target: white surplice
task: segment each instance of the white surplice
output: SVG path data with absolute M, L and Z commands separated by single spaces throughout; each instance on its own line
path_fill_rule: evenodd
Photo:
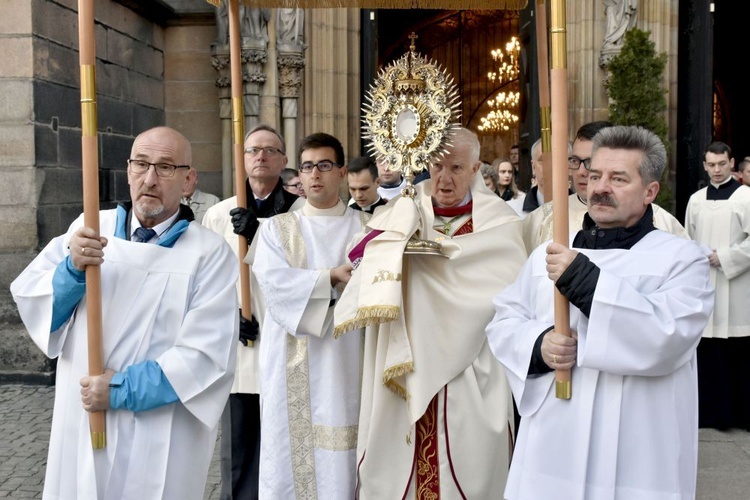
M 331 302 L 339 296 L 339 291 L 331 287 L 329 271 L 346 261 L 346 246 L 368 215 L 339 203 L 334 209 L 318 210 L 307 204 L 301 210 L 276 216 L 260 227 L 254 265 L 254 272 L 265 298 L 267 310 L 263 327 L 260 354 L 262 426 L 261 432 L 260 499 L 317 498 L 323 500 L 350 499 L 354 496 L 356 439 L 360 399 L 362 350 L 361 335 L 353 333 L 338 339 L 333 338 L 333 309 Z
M 233 377 L 238 317 L 234 287 L 238 266 L 228 246 L 218 236 L 193 221 L 171 248 L 123 240 L 115 236 L 115 210 L 101 212 L 100 233 L 108 238 L 101 273 L 103 364 L 119 373 L 131 365 L 148 360 L 156 360 L 178 396 L 180 401 L 147 411 L 110 410 L 106 412 L 106 448 L 92 450 L 88 414 L 82 407 L 79 381 L 87 372 L 87 304 L 84 296 L 69 320 L 57 331 L 50 333 L 53 294 L 52 280 L 57 264 L 65 258 L 71 235 L 84 223 L 81 216 L 71 225 L 67 233 L 52 240 L 11 286 L 19 311 L 33 339 L 48 357 L 58 357 L 54 410 L 44 490 L 44 499 L 74 500 L 202 498 L 216 438 L 219 418 L 226 402 Z
M 579 250 L 601 269 L 588 319 L 574 305 L 570 307 L 570 329 L 578 332 L 578 363 L 572 370 L 572 399 L 556 399 L 554 372 L 536 376 L 527 376 L 534 344 L 541 333 L 554 324 L 553 284 L 547 277 L 544 247 L 535 249 L 517 281 L 493 299 L 497 314 L 486 330 L 492 351 L 505 367 L 522 419 L 505 495 L 509 500 L 557 498 L 568 500 L 587 499 L 656 500 L 694 499 L 695 493 L 698 441 L 697 384 L 695 351 L 713 304 L 713 292 L 708 275 L 708 261 L 696 243 L 656 230 L 648 234 L 629 250 Z
M 727 200 L 706 200 L 707 187 L 691 195 L 686 212 L 686 228 L 693 239 L 716 251 L 721 264 L 720 268 L 711 267 L 711 280 L 716 290 L 716 303 L 713 314 L 703 334 L 707 338 L 726 338 L 750 336 L 750 309 L 747 305 L 747 294 L 750 288 L 750 222 L 750 187 L 740 186 Z
M 231 393 L 256 394 L 260 393 L 259 361 L 260 345 L 263 339 L 259 337 L 252 345 L 245 346 L 241 342 L 237 341 L 237 364 Z M 239 257 L 239 236 L 234 232 L 229 212 L 237 206 L 237 196 L 232 196 L 211 207 L 207 212 L 202 224 L 223 237 L 232 249 L 235 255 Z M 266 307 L 251 265 L 250 272 L 250 294 L 252 313 L 261 328 L 264 322 Z M 289 211 L 297 210 L 304 205 L 304 201 L 301 197 L 290 207 Z M 250 246 L 247 255 L 253 255 L 258 239 L 258 231 Z M 238 301 L 241 301 L 241 284 L 239 279 L 236 284 Z M 260 217 L 259 224 L 264 224 L 268 219 Z

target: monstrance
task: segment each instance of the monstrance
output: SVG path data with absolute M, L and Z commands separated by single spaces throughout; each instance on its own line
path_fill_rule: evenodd
M 370 87 L 363 110 L 364 114 L 363 137 L 370 140 L 369 151 L 387 165 L 387 169 L 401 172 L 407 182 L 400 195 L 413 199 L 417 193 L 412 182 L 418 173 L 428 168 L 433 158 L 443 156 L 454 132 L 459 128 L 460 106 L 457 89 L 452 78 L 434 62 L 415 52 L 416 35 L 412 32 L 409 52 L 380 71 L 377 79 Z M 419 239 L 420 229 L 407 244 L 406 253 L 441 254 L 441 245 L 436 241 Z

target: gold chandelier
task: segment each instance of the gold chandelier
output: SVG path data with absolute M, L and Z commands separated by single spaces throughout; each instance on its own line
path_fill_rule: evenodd
M 499 48 L 491 51 L 491 55 L 496 66 L 493 71 L 488 72 L 488 79 L 499 87 L 508 87 L 498 91 L 494 97 L 487 101 L 488 112 L 480 118 L 480 123 L 478 130 L 484 132 L 500 132 L 509 130 L 511 126 L 517 123 L 519 119 L 517 112 L 520 99 L 520 94 L 518 86 L 520 43 L 516 37 L 512 37 L 510 41 L 505 45 L 505 50 Z

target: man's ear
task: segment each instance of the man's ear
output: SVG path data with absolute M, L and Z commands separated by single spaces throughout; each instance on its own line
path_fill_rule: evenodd
M 646 204 L 652 203 L 655 199 L 660 189 L 660 183 L 656 181 L 651 181 L 646 187 L 645 196 L 644 200 Z

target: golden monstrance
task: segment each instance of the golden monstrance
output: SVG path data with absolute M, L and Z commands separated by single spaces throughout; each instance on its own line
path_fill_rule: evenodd
M 406 181 L 402 196 L 414 199 L 416 192 L 413 182 L 416 175 L 430 166 L 431 160 L 444 155 L 453 134 L 460 126 L 460 103 L 457 89 L 452 78 L 434 62 L 415 52 L 416 35 L 412 32 L 409 52 L 380 71 L 377 79 L 370 87 L 363 109 L 364 114 L 363 137 L 370 141 L 369 150 L 378 160 L 387 164 L 389 170 L 400 171 Z M 407 244 L 406 253 L 436 254 L 442 255 L 440 244 L 434 241 L 419 239 L 419 229 Z

